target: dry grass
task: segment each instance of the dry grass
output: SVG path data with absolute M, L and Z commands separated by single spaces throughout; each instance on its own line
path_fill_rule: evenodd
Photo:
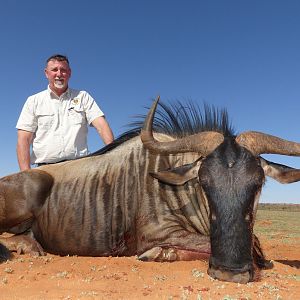
M 255 233 L 259 236 L 269 239 L 280 238 L 285 241 L 283 242 L 295 243 L 299 242 L 300 234 L 300 211 L 286 210 L 279 210 L 259 209 L 257 213 L 257 218 L 255 226 Z

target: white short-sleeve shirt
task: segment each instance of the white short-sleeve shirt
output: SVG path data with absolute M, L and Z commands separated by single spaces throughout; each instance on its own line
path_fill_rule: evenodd
M 96 118 L 104 115 L 94 99 L 85 91 L 74 90 L 69 88 L 64 94 L 59 97 L 52 92 L 48 86 L 48 89 L 29 97 L 25 103 L 15 128 L 35 133 L 34 134 L 31 157 L 31 164 L 44 163 L 52 163 L 84 156 L 89 153 L 87 142 L 88 125 Z

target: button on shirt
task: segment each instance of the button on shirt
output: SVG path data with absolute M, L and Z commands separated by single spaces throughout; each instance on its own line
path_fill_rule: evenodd
M 59 97 L 51 91 L 48 86 L 48 89 L 37 94 L 30 96 L 25 103 L 16 126 L 16 128 L 34 133 L 31 157 L 31 164 L 44 163 L 52 163 L 84 156 L 88 154 L 87 137 L 88 127 L 95 118 L 104 115 L 92 97 L 87 92 L 69 89 Z

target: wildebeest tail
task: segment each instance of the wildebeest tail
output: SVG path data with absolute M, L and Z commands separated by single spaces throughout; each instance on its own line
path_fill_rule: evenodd
M 11 257 L 11 252 L 2 244 L 0 244 L 0 263 L 1 263 L 10 259 Z

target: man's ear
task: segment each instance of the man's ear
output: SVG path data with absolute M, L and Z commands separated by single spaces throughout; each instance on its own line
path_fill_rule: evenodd
M 201 160 L 197 160 L 196 162 L 171 169 L 150 173 L 150 175 L 162 182 L 167 184 L 174 185 L 182 185 L 191 180 L 198 177 L 198 172 L 201 164 L 202 158 Z

